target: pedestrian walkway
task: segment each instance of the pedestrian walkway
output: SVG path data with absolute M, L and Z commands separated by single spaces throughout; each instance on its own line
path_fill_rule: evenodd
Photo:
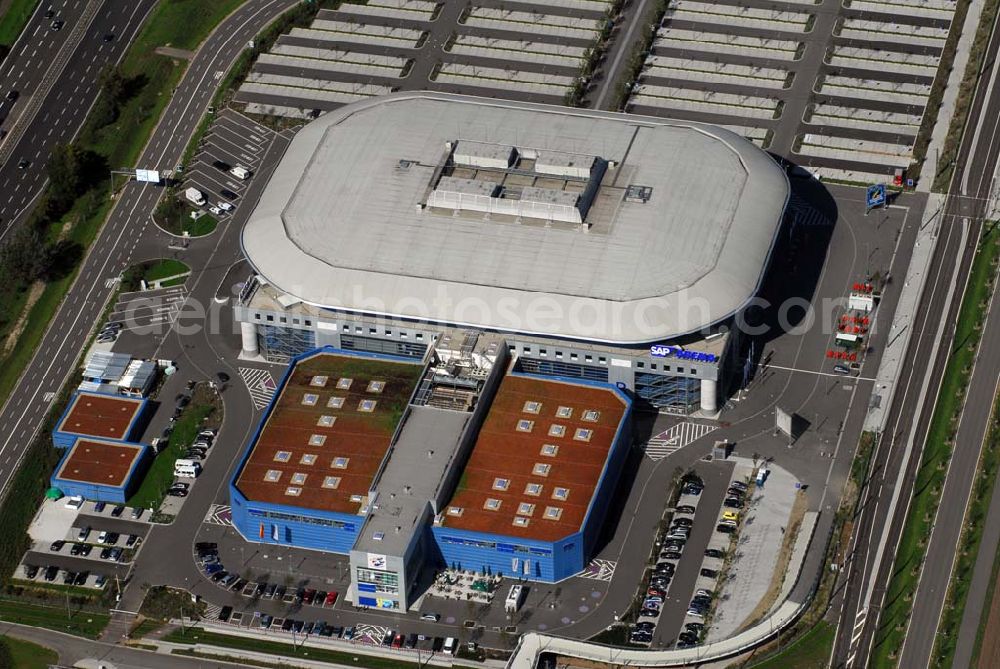
M 781 568 L 779 558 L 797 492 L 797 479 L 785 469 L 772 463 L 769 467 L 769 473 L 765 486 L 755 487 L 748 508 L 745 512 L 733 560 L 719 594 L 719 602 L 706 637 L 707 643 L 728 638 L 748 622 L 747 618 L 758 606 L 769 591 L 775 570 Z M 760 611 L 758 616 L 763 617 L 765 611 Z
M 917 304 L 922 293 L 927 271 L 936 245 L 941 217 L 946 201 L 945 196 L 932 194 L 928 198 L 915 244 L 910 252 L 911 256 L 906 275 L 902 282 L 899 299 L 891 323 L 888 338 L 881 357 L 864 426 L 865 431 L 881 432 L 884 428 L 895 390 L 895 385 L 901 371 L 900 367 L 909 343 L 912 319 L 917 314 Z M 889 318 L 888 314 L 883 317 L 876 312 L 876 318 Z
M 682 422 L 652 437 L 647 443 L 644 449 L 646 456 L 655 462 L 663 459 L 679 449 L 701 438 L 718 428 L 713 425 L 689 422 Z

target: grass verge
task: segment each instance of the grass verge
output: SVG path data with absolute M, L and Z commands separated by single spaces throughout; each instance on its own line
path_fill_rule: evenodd
M 155 457 L 140 486 L 128 501 L 128 506 L 148 508 L 156 511 L 162 502 L 167 491 L 174 479 L 174 462 L 184 454 L 186 448 L 194 442 L 199 431 L 208 427 L 217 427 L 221 422 L 222 407 L 217 395 L 204 382 L 195 387 L 192 400 L 175 423 L 167 446 Z
M 183 262 L 173 259 L 163 259 L 147 265 L 143 273 L 143 279 L 149 282 L 186 273 L 191 269 Z
M 820 621 L 807 632 L 796 639 L 774 655 L 760 663 L 749 665 L 752 669 L 787 669 L 793 667 L 797 669 L 823 669 L 827 667 L 835 639 L 836 629 L 834 625 L 825 621 Z
M 105 613 L 71 608 L 37 605 L 18 600 L 0 600 L 0 620 L 8 622 L 54 630 L 95 640 L 108 623 L 110 617 Z
M 0 19 L 0 61 L 6 52 L 13 44 L 24 29 L 40 0 L 12 0 L 6 11 Z
M 942 613 L 931 661 L 931 666 L 946 667 L 952 664 L 957 641 L 973 571 L 982 542 L 983 525 L 992 499 L 995 480 L 1000 464 L 1000 397 L 995 399 L 991 420 L 981 453 L 971 497 L 967 511 L 946 601 Z
M 33 669 L 47 669 L 51 666 L 56 666 L 59 658 L 57 653 L 43 646 L 8 636 L 0 636 L 0 668 Z
M 981 238 L 971 269 L 967 289 L 962 299 L 952 345 L 913 488 L 907 519 L 902 532 L 874 643 L 871 659 L 871 667 L 894 667 L 901 649 L 922 565 L 953 448 L 957 429 L 989 299 L 1000 249 L 1000 228 L 993 226 Z
M 196 627 L 185 630 L 176 630 L 164 636 L 163 641 L 181 644 L 201 644 L 224 648 L 257 652 L 278 656 L 301 658 L 307 657 L 314 661 L 335 663 L 341 665 L 365 667 L 369 669 L 419 669 L 421 665 L 382 657 L 303 646 L 296 647 L 289 643 L 208 632 L 201 628 Z

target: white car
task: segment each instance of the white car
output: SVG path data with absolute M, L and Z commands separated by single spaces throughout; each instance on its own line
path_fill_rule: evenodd
M 209 208 L 209 212 L 212 214 L 217 216 L 222 214 L 222 210 L 217 206 L 213 206 Z
M 223 211 L 227 212 L 231 211 L 235 208 L 231 203 L 227 202 L 218 202 L 216 206 Z

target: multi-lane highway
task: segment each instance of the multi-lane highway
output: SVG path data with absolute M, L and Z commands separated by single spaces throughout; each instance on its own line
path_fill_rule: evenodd
M 0 122 L 6 134 L 0 146 L 0 238 L 29 212 L 32 204 L 45 185 L 47 157 L 54 145 L 71 143 L 82 126 L 99 92 L 98 77 L 105 66 L 119 62 L 156 0 L 128 2 L 121 0 L 64 0 L 53 3 L 50 17 L 47 3 L 40 4 L 0 70 L 3 105 L 0 109 Z M 59 31 L 51 29 L 54 20 L 64 21 Z
M 918 310 L 911 322 L 911 341 L 885 430 L 873 460 L 875 464 L 855 524 L 843 593 L 840 624 L 834 652 L 834 666 L 866 667 L 881 630 L 905 621 L 882 619 L 886 591 L 893 572 L 895 551 L 908 510 L 908 504 L 937 394 L 941 373 L 950 351 L 956 316 L 969 268 L 978 244 L 984 210 L 1000 151 L 1000 90 L 991 85 L 999 45 L 996 32 L 988 47 L 986 64 L 976 95 L 941 218 L 939 237 Z M 928 666 L 971 483 L 996 384 L 1000 339 L 984 336 L 968 397 L 959 440 L 954 452 L 927 556 L 936 567 L 923 570 L 909 623 L 900 667 Z
M 160 186 L 131 183 L 123 189 L 107 222 L 90 249 L 75 281 L 57 312 L 39 347 L 0 414 L 0 494 L 5 494 L 11 477 L 49 407 L 45 393 L 57 391 L 66 380 L 114 288 L 108 282 L 129 265 L 146 229 L 146 223 L 162 193 Z M 140 158 L 140 164 L 147 168 L 170 169 L 177 163 L 203 115 L 221 78 L 250 39 L 274 18 L 294 4 L 296 0 L 249 0 L 224 20 L 200 47 Z

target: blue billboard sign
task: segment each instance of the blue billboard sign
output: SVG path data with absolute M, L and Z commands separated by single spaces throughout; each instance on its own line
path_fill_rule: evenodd
M 651 356 L 659 358 L 673 357 L 684 360 L 691 360 L 705 362 L 715 362 L 718 357 L 714 354 L 685 350 L 677 346 L 661 345 L 654 345 L 649 348 Z
M 885 184 L 875 184 L 867 187 L 866 196 L 866 208 L 869 210 L 878 207 L 887 205 L 887 192 Z

